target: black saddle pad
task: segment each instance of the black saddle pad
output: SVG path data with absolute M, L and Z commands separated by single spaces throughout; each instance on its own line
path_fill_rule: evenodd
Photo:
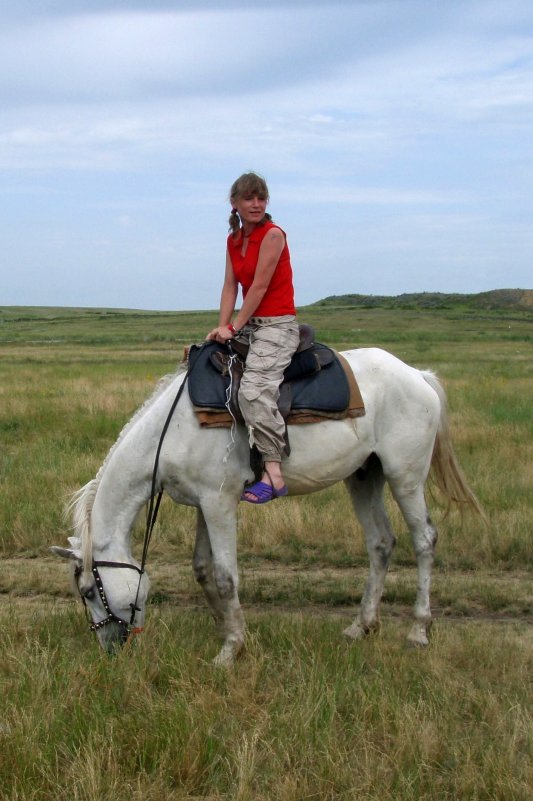
M 339 413 L 348 409 L 350 398 L 350 389 L 346 375 L 335 352 L 322 343 L 314 343 L 311 349 L 295 354 L 296 359 L 303 359 L 313 369 L 312 365 L 316 365 L 316 371 L 290 379 L 292 394 L 291 411 L 309 410 L 326 413 Z M 189 372 L 188 385 L 190 397 L 194 407 L 225 410 L 230 377 L 222 373 L 213 365 L 211 357 L 217 351 L 225 350 L 219 343 L 208 342 L 200 346 L 191 346 L 189 353 Z M 284 373 L 289 376 L 299 372 L 294 366 L 294 360 Z M 318 370 L 318 363 L 324 365 Z

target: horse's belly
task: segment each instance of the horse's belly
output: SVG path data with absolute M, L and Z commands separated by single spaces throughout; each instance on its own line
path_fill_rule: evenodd
M 289 433 L 291 452 L 291 457 L 283 461 L 283 474 L 290 494 L 303 494 L 319 490 L 345 479 L 364 463 L 372 449 L 367 437 L 363 436 L 360 429 L 364 429 L 364 418 L 289 426 Z

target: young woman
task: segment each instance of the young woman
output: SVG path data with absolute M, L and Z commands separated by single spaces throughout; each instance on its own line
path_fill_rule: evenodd
M 239 402 L 245 422 L 263 459 L 264 469 L 262 479 L 246 489 L 240 499 L 256 504 L 264 503 L 288 493 L 281 471 L 281 460 L 285 445 L 285 425 L 277 407 L 280 386 L 284 372 L 298 346 L 299 337 L 294 298 L 291 261 L 284 231 L 272 222 L 271 216 L 266 211 L 269 195 L 266 180 L 254 173 L 245 173 L 235 181 L 230 192 L 231 210 L 224 283 L 221 296 L 219 325 L 207 335 L 207 339 L 222 342 L 235 338 L 249 343 L 250 347 L 239 391 Z M 242 288 L 243 304 L 234 319 L 239 284 Z

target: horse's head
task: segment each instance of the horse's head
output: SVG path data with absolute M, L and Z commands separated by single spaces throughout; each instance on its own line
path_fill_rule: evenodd
M 74 583 L 81 597 L 90 618 L 89 628 L 96 633 L 100 645 L 109 653 L 127 642 L 131 636 L 141 631 L 144 624 L 146 603 L 149 587 L 149 580 L 147 575 L 136 563 L 130 562 L 103 560 L 94 560 L 88 569 L 84 569 L 80 551 L 74 542 L 75 538 L 69 538 L 74 547 L 65 549 L 54 545 L 51 549 L 53 553 L 72 562 Z

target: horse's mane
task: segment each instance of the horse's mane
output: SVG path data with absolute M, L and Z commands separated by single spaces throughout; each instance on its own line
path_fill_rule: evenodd
M 74 536 L 70 540 L 76 555 L 82 559 L 84 573 L 91 573 L 93 557 L 91 526 L 91 513 L 99 485 L 111 457 L 129 431 L 154 403 L 175 378 L 187 368 L 180 366 L 176 372 L 162 377 L 149 397 L 136 411 L 121 430 L 118 437 L 108 452 L 95 477 L 85 485 L 72 494 L 66 508 L 67 514 L 71 516 Z

